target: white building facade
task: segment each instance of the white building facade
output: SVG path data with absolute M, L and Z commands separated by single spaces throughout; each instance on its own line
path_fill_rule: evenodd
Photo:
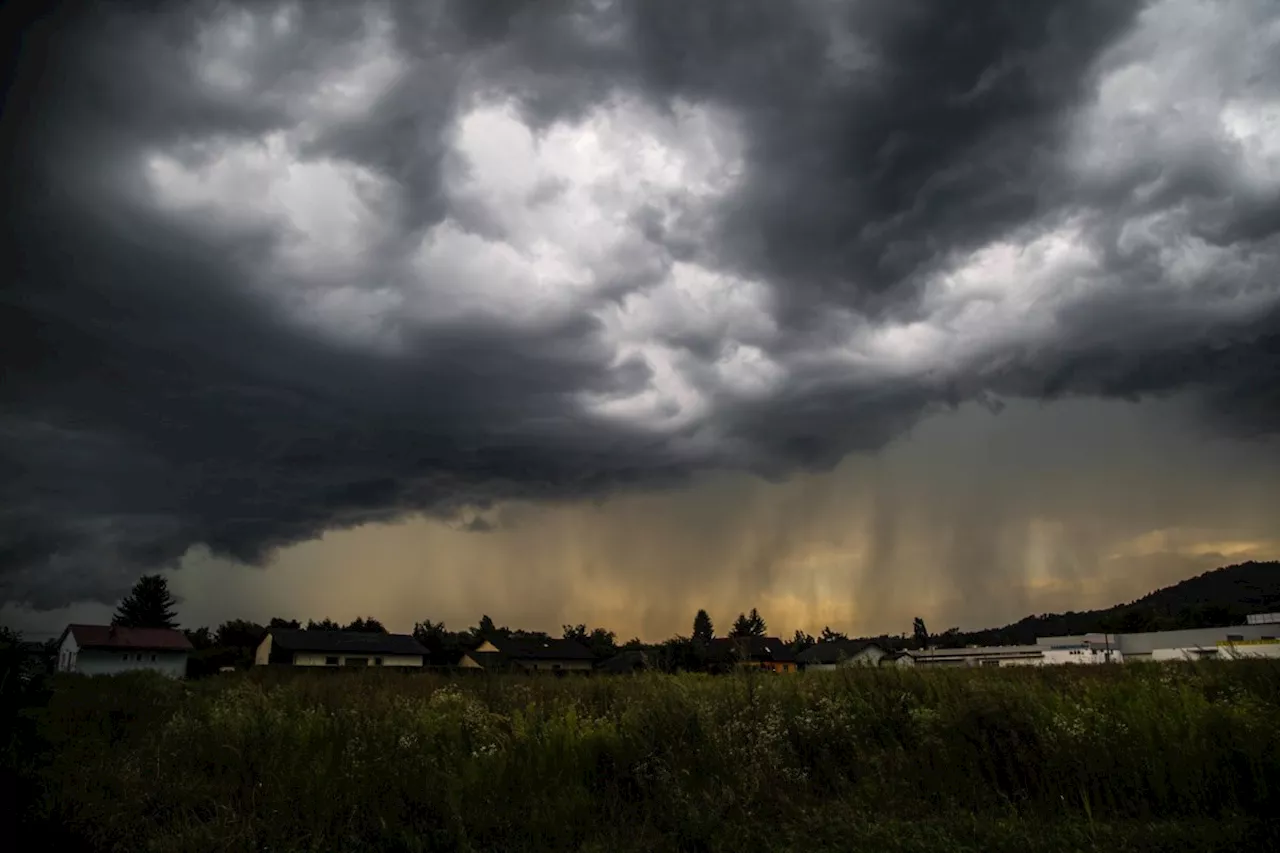
M 174 678 L 185 678 L 191 645 L 181 631 L 170 629 L 85 625 L 70 625 L 63 633 L 58 645 L 57 671 L 87 675 L 112 675 L 135 671 L 152 671 Z

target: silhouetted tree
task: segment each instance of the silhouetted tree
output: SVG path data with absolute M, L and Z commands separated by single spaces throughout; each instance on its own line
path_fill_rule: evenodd
M 752 608 L 749 614 L 740 613 L 735 621 L 729 636 L 736 638 L 752 636 L 763 636 L 767 629 L 766 624 L 756 608 Z
M 819 638 L 819 642 L 826 642 L 843 641 L 848 639 L 847 635 L 842 632 L 833 631 L 829 626 L 824 626 Z
M 788 645 L 793 652 L 797 654 L 815 645 L 815 641 L 814 637 L 801 630 L 797 629 L 792 640 Z
M 287 620 L 280 617 L 273 617 L 268 624 L 268 628 L 273 629 L 299 630 L 301 627 L 299 620 Z
M 924 649 L 928 647 L 929 643 L 929 634 L 924 621 L 921 617 L 915 617 L 913 621 L 913 626 L 912 635 L 914 644 L 917 649 Z
M 492 619 L 486 614 L 481 616 L 479 623 L 471 630 L 473 637 L 477 640 L 493 639 L 505 636 L 510 636 L 510 630 L 504 627 L 502 628 L 497 627 Z
M 197 629 L 187 629 L 183 632 L 195 650 L 199 651 L 211 648 L 214 644 L 214 638 L 213 634 L 208 627 L 201 627 Z
M 112 624 L 124 627 L 147 628 L 177 628 L 175 609 L 176 599 L 169 591 L 166 580 L 162 575 L 154 574 L 141 576 L 132 589 L 130 594 L 123 599 L 113 617 Z
M 326 618 L 319 621 L 313 620 L 308 620 L 305 630 L 332 631 L 338 631 L 342 629 L 342 625 L 331 619 Z
M 940 648 L 963 648 L 967 643 L 967 637 L 961 634 L 957 626 L 948 629 L 936 638 L 936 645 Z
M 215 633 L 214 644 L 223 647 L 243 649 L 254 649 L 262 639 L 264 628 L 259 624 L 243 619 L 227 620 L 220 625 Z
M 691 639 L 695 642 L 706 644 L 710 642 L 715 636 L 713 623 L 709 615 L 705 609 L 699 609 L 696 614 L 693 622 L 692 635 Z
M 379 620 L 370 616 L 362 618 L 358 617 L 342 628 L 342 631 L 368 633 L 387 633 L 387 630 Z

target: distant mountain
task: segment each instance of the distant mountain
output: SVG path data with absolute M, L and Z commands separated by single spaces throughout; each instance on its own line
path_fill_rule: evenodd
M 935 638 L 940 646 L 1033 644 L 1039 636 L 1073 635 L 1107 631 L 1120 633 L 1207 627 L 1219 627 L 1245 623 L 1247 614 L 1280 610 L 1280 562 L 1256 562 L 1252 561 L 1220 568 L 1151 593 L 1135 601 L 1100 610 L 1031 616 L 1004 627 L 970 632 L 948 632 Z

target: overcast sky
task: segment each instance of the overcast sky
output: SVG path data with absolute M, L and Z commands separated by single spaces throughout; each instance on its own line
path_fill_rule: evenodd
M 397 629 L 429 616 L 461 629 L 486 612 L 500 623 L 550 629 L 572 620 L 656 639 L 687 628 L 698 606 L 726 627 L 736 611 L 758 605 L 774 630 L 905 631 L 918 613 L 934 627 L 995 625 L 1035 611 L 1104 606 L 1230 561 L 1280 557 L 1280 13 L 1271 0 L 1056 0 L 958 3 L 875 0 L 645 2 L 221 2 L 29 4 L 44 14 L 7 22 L 2 174 L 6 195 L 0 311 L 0 619 L 35 630 L 103 616 L 142 571 L 165 570 L 183 597 L 183 622 L 375 614 Z

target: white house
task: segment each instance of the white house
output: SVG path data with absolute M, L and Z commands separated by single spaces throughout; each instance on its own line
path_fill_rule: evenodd
M 177 678 L 185 677 L 191 644 L 181 631 L 164 628 L 130 628 L 126 627 L 72 624 L 65 629 L 58 643 L 57 671 L 90 675 L 108 675 L 139 670 L 149 670 Z
M 271 629 L 266 632 L 255 652 L 255 665 L 277 664 L 313 667 L 422 667 L 429 651 L 409 635 L 371 632 Z
M 550 638 L 518 638 L 504 637 L 484 641 L 476 649 L 465 652 L 458 665 L 464 669 L 478 669 L 490 671 L 514 670 L 519 671 L 546 671 L 559 674 L 572 672 L 587 673 L 594 669 L 594 658 L 589 650 L 575 640 Z
M 889 652 L 874 642 L 851 640 L 838 640 L 826 642 L 820 642 L 800 653 L 797 657 L 797 661 L 803 670 L 828 670 L 848 666 L 877 666 Z

